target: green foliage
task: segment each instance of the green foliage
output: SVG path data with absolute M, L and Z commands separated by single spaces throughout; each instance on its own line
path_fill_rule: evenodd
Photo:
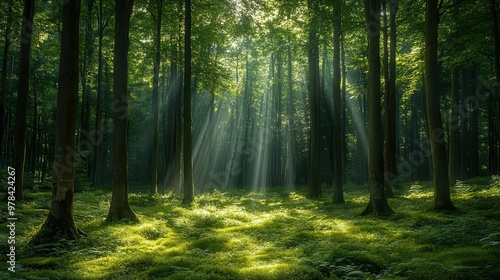
M 109 205 L 110 193 L 102 191 L 84 191 L 75 195 L 75 217 L 78 227 L 89 235 L 76 243 L 63 241 L 35 246 L 26 246 L 46 216 L 50 199 L 50 193 L 26 193 L 26 201 L 18 204 L 18 247 L 20 251 L 17 276 L 22 278 L 43 277 L 54 279 L 466 279 L 493 279 L 499 272 L 500 225 L 498 221 L 500 189 L 499 177 L 461 182 L 460 186 L 452 189 L 452 196 L 458 209 L 453 213 L 432 212 L 432 189 L 428 183 L 423 184 L 403 185 L 396 198 L 389 201 L 398 213 L 388 218 L 367 218 L 359 216 L 367 201 L 365 188 L 349 184 L 345 205 L 332 205 L 327 196 L 315 202 L 305 199 L 305 188 L 291 193 L 271 190 L 265 193 L 248 193 L 241 190 L 215 191 L 198 196 L 195 204 L 187 208 L 181 206 L 181 197 L 172 194 L 153 197 L 138 193 L 131 194 L 130 202 L 141 220 L 141 224 L 120 223 L 110 224 L 104 222 Z M 0 250 L 7 251 L 6 244 L 1 243 Z M 7 277 L 2 270 L 0 277 Z

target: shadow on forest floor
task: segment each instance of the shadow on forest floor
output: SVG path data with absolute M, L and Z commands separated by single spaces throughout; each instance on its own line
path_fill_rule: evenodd
M 135 193 L 130 195 L 131 206 L 141 220 L 141 224 L 121 223 L 103 223 L 109 206 L 110 192 L 94 191 L 77 193 L 75 197 L 75 219 L 78 226 L 89 236 L 76 243 L 61 242 L 33 247 L 25 246 L 47 216 L 50 193 L 26 193 L 26 201 L 18 205 L 17 244 L 21 249 L 17 258 L 16 277 L 20 279 L 122 279 L 376 279 L 493 279 L 500 274 L 500 179 L 480 180 L 459 183 L 452 191 L 452 198 L 458 210 L 451 212 L 437 212 L 432 210 L 432 189 L 429 183 L 404 184 L 390 203 L 396 214 L 382 218 L 359 216 L 369 200 L 366 187 L 350 185 L 345 187 L 346 204 L 333 206 L 328 196 L 314 202 L 305 198 L 305 189 L 299 187 L 296 192 L 271 191 L 258 193 L 235 190 L 215 191 L 198 196 L 194 205 L 189 208 L 181 207 L 181 198 L 171 194 L 151 197 L 147 194 Z M 12 276 L 6 269 L 0 272 L 0 279 Z M 0 244 L 1 252 L 7 252 L 7 242 Z

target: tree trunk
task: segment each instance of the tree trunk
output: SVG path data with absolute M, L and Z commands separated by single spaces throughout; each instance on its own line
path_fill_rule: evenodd
M 449 156 L 449 180 L 450 186 L 454 186 L 458 178 L 460 171 L 460 137 L 459 112 L 457 111 L 460 105 L 459 94 L 459 79 L 458 81 L 459 70 L 458 66 L 454 66 L 452 70 L 451 85 L 451 98 L 452 106 L 450 123 Z
M 341 139 L 341 83 L 340 50 L 341 20 L 341 1 L 336 1 L 336 5 L 334 8 L 334 46 L 333 69 L 333 129 L 334 127 L 333 136 L 333 202 L 339 204 L 344 203 L 343 192 L 343 184 L 342 180 L 343 176 L 342 146 Z
M 9 0 L 8 4 L 7 19 L 5 32 L 4 37 L 4 46 L 2 64 L 1 84 L 0 101 L 0 160 L 3 156 L 4 145 L 4 141 L 6 124 L 6 115 L 5 101 L 7 90 L 7 74 L 8 56 L 10 45 L 11 28 L 12 16 L 12 12 L 13 0 Z
M 62 40 L 58 84 L 58 92 L 55 143 L 53 170 L 53 177 L 51 209 L 45 222 L 33 240 L 37 243 L 45 243 L 61 237 L 74 240 L 80 238 L 81 232 L 76 228 L 73 215 L 74 211 L 73 203 L 74 187 L 75 144 L 76 117 L 78 98 L 78 68 L 79 46 L 79 32 L 80 0 L 68 0 L 63 6 Z
M 319 198 L 321 195 L 320 169 L 319 136 L 319 94 L 319 52 L 317 32 L 317 20 L 314 15 L 310 18 L 309 29 L 308 62 L 308 91 L 309 95 L 310 117 L 309 154 L 308 180 L 308 197 L 314 199 Z M 318 4 L 317 0 L 308 0 L 308 10 L 315 15 L 318 9 Z
M 97 84 L 96 119 L 96 130 L 97 134 L 95 136 L 94 154 L 93 163 L 92 180 L 94 187 L 98 187 L 101 181 L 102 174 L 106 172 L 101 168 L 102 165 L 100 161 L 101 158 L 100 153 L 101 143 L 104 143 L 104 138 L 107 136 L 103 135 L 102 142 L 97 143 L 99 135 L 98 134 L 101 128 L 100 124 L 101 122 L 101 111 L 103 91 L 103 44 L 104 30 L 107 26 L 110 18 L 104 19 L 103 10 L 103 0 L 99 0 L 98 21 L 98 63 Z
M 491 4 L 491 8 L 493 23 L 493 27 L 495 50 L 494 60 L 496 81 L 495 87 L 496 95 L 496 131 L 496 143 L 497 147 L 496 152 L 495 168 L 493 173 L 499 175 L 500 173 L 500 111 L 500 51 L 500 35 L 498 19 L 498 12 L 496 6 L 496 0 L 490 0 Z
M 158 0 L 157 2 L 156 29 L 156 35 L 155 42 L 156 50 L 154 66 L 153 91 L 152 102 L 153 124 L 153 138 L 152 157 L 151 166 L 152 164 L 151 177 L 151 188 L 150 190 L 152 195 L 157 194 L 158 190 L 157 184 L 158 170 L 158 104 L 159 80 L 160 62 L 161 58 L 160 54 L 161 32 L 161 23 L 163 0 Z
M 385 169 L 385 180 L 387 188 L 388 196 L 393 196 L 395 184 L 398 175 L 397 168 L 397 155 L 396 132 L 396 114 L 397 110 L 396 97 L 396 24 L 395 20 L 398 7 L 398 1 L 392 0 L 390 6 L 390 58 L 388 65 L 385 61 L 386 68 L 388 66 L 389 73 L 383 73 L 389 77 L 386 80 L 386 94 L 385 101 L 386 107 L 385 116 L 386 120 L 385 145 L 386 160 Z M 384 16 L 385 26 L 384 38 L 387 39 L 387 29 L 386 16 Z M 385 42 L 385 48 L 384 55 L 387 60 L 387 42 Z
M 14 150 L 14 167 L 16 171 L 15 177 L 16 185 L 16 189 L 15 196 L 18 201 L 23 200 L 24 178 L 24 174 L 26 151 L 26 142 L 27 108 L 29 89 L 31 49 L 32 26 L 34 14 L 35 4 L 35 0 L 24 0 L 23 21 L 21 32 L 20 60 L 19 79 L 19 84 L 17 101 L 15 127 Z
M 287 57 L 287 66 L 288 88 L 288 104 L 287 119 L 288 117 L 287 144 L 288 151 L 287 156 L 287 171 L 286 176 L 287 184 L 291 186 L 295 185 L 295 168 L 294 164 L 295 144 L 294 123 L 294 119 L 293 115 L 295 111 L 293 101 L 293 88 L 292 65 L 292 58 L 290 40 L 291 42 L 290 36 L 288 36 Z
M 183 149 L 184 159 L 184 191 L 183 204 L 191 204 L 194 200 L 193 166 L 192 162 L 192 115 L 191 110 L 192 106 L 191 95 L 191 0 L 185 0 L 185 50 L 184 54 L 185 58 L 184 75 L 184 110 L 183 114 L 184 120 L 184 128 L 183 126 L 184 134 Z
M 454 208 L 450 198 L 448 171 L 445 148 L 444 132 L 441 123 L 439 84 L 438 57 L 437 51 L 438 49 L 438 24 L 439 16 L 437 4 L 438 0 L 427 0 L 425 28 L 426 35 L 425 62 L 425 69 L 426 97 L 429 132 L 429 137 L 431 146 L 432 160 L 434 196 L 434 204 L 436 209 L 443 210 L 453 210 Z
M 138 219 L 128 203 L 128 155 L 127 151 L 128 139 L 128 97 L 129 93 L 127 89 L 128 70 L 129 31 L 131 11 L 132 13 L 133 0 L 115 1 L 115 36 L 114 59 L 114 87 L 113 91 L 114 95 L 113 123 L 115 128 L 113 138 L 113 169 L 112 198 L 110 207 L 106 221 L 111 222 L 126 219 L 138 223 Z
M 365 0 L 365 13 L 369 52 L 368 60 L 369 64 L 369 85 L 368 98 L 369 128 L 368 134 L 369 142 L 369 162 L 368 160 L 369 176 L 370 200 L 362 215 L 366 215 L 372 213 L 376 215 L 386 215 L 394 213 L 389 205 L 385 195 L 384 180 L 384 169 L 381 112 L 380 74 L 380 0 Z

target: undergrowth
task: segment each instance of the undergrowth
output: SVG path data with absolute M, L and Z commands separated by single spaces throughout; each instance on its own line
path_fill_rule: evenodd
M 181 197 L 172 194 L 152 197 L 146 194 L 134 193 L 130 195 L 130 203 L 140 220 L 140 224 L 104 222 L 109 207 L 110 193 L 106 191 L 86 191 L 75 194 L 75 219 L 78 227 L 89 235 L 77 242 L 57 241 L 51 244 L 28 246 L 29 241 L 40 227 L 47 215 L 50 201 L 50 193 L 25 192 L 26 201 L 17 204 L 17 261 L 15 274 L 8 272 L 6 266 L 0 273 L 0 279 L 126 279 L 381 279 L 496 279 L 500 273 L 500 178 L 461 182 L 452 189 L 452 199 L 458 210 L 451 212 L 437 212 L 432 209 L 432 188 L 428 182 L 403 185 L 389 201 L 396 214 L 383 218 L 359 216 L 369 199 L 365 187 L 350 185 L 345 187 L 346 204 L 334 206 L 328 196 L 316 201 L 305 199 L 305 189 L 299 187 L 293 192 L 270 190 L 266 192 L 251 192 L 235 189 L 221 191 L 217 190 L 197 196 L 195 204 L 189 207 L 181 206 Z M 3 239 L 0 245 L 1 252 L 8 252 L 7 242 Z M 6 227 L 1 227 L 2 236 L 6 236 Z

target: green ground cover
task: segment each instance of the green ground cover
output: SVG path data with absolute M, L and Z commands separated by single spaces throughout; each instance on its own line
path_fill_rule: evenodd
M 105 191 L 89 191 L 77 193 L 75 197 L 75 217 L 78 227 L 89 235 L 76 243 L 62 241 L 51 244 L 28 246 L 28 242 L 46 218 L 49 208 L 50 192 L 26 193 L 26 201 L 18 204 L 17 215 L 17 268 L 15 274 L 7 272 L 6 254 L 2 253 L 4 268 L 0 273 L 0 279 L 235 279 L 499 279 L 500 275 L 500 179 L 482 178 L 464 182 L 452 189 L 452 198 L 458 210 L 451 212 L 436 212 L 432 210 L 432 189 L 429 183 L 415 183 L 403 185 L 389 202 L 397 213 L 389 217 L 360 217 L 369 197 L 365 186 L 345 186 L 346 204 L 334 206 L 327 195 L 315 202 L 305 198 L 305 189 L 299 187 L 293 192 L 271 190 L 257 193 L 238 190 L 213 191 L 196 197 L 196 203 L 188 208 L 182 206 L 180 197 L 173 195 L 151 197 L 147 194 L 133 193 L 130 197 L 131 205 L 141 221 L 140 225 L 126 222 L 109 224 L 104 222 L 109 205 L 110 193 Z M 8 252 L 7 243 L 3 237 L 0 245 L 1 252 Z M 8 233 L 4 225 L 1 230 L 4 237 Z M 2 212 L 4 222 L 7 213 Z

